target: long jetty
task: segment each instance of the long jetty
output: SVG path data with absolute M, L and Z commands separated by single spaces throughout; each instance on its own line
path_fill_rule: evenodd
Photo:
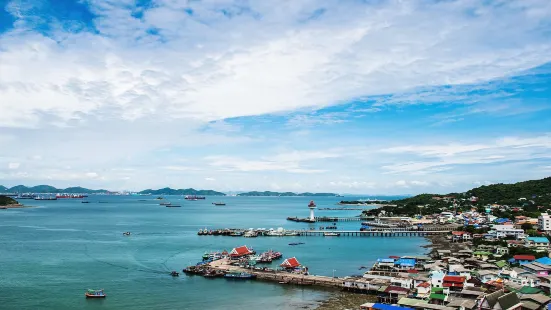
M 367 237 L 371 236 L 378 237 L 407 236 L 422 236 L 442 234 L 446 234 L 456 229 L 456 226 L 450 226 L 440 227 L 437 226 L 423 229 L 403 228 L 386 228 L 362 230 L 337 230 L 333 229 L 321 230 L 308 230 L 304 229 L 300 230 L 286 230 L 282 231 L 266 230 L 252 230 L 256 232 L 255 237 L 279 237 L 302 236 L 335 236 L 362 236 Z M 246 232 L 251 230 L 249 229 L 216 229 L 205 232 L 203 229 L 197 234 L 202 235 L 227 236 L 237 237 L 244 236 Z
M 309 223 L 318 222 L 346 222 L 359 221 L 372 220 L 375 218 L 371 217 L 329 217 L 323 216 L 325 217 L 315 217 L 313 221 L 307 218 L 289 217 L 288 216 L 287 220 L 297 222 L 305 222 Z

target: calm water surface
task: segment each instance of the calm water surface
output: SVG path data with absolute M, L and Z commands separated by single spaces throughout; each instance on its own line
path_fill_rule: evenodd
M 280 251 L 287 257 L 296 256 L 301 263 L 309 267 L 311 274 L 340 276 L 360 274 L 359 267 L 371 265 L 377 258 L 392 255 L 418 255 L 424 253 L 425 239 L 416 237 L 377 238 L 373 237 L 264 237 L 254 238 L 197 236 L 199 228 L 307 228 L 321 225 L 287 222 L 286 216 L 307 217 L 309 197 L 209 197 L 204 201 L 186 201 L 181 197 L 166 197 L 174 204 L 181 204 L 182 208 L 165 208 L 151 196 L 90 196 L 88 204 L 82 204 L 80 200 L 26 201 L 38 208 L 0 210 L 0 309 L 228 309 L 231 304 L 231 309 L 295 309 L 326 297 L 328 293 L 308 288 L 287 287 L 265 282 L 240 282 L 182 276 L 173 279 L 166 271 L 183 269 L 187 265 L 198 262 L 205 251 L 223 250 L 246 244 L 259 252 L 271 249 Z M 103 300 L 85 300 L 84 291 L 89 288 L 103 288 L 109 296 Z M 333 207 L 342 197 L 315 197 L 318 208 Z M 355 216 L 361 211 L 331 211 L 317 210 L 317 216 Z M 337 223 L 339 229 L 359 230 L 360 222 Z M 212 201 L 225 201 L 227 206 L 212 206 Z M 288 246 L 289 242 L 305 242 L 304 246 Z M 123 231 L 132 231 L 130 238 L 122 236 Z M 345 197 L 352 200 L 361 197 Z

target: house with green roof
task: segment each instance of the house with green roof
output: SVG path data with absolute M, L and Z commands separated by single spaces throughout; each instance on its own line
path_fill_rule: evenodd
M 515 292 L 505 293 L 504 290 L 498 290 L 498 291 L 485 295 L 481 300 L 479 304 L 479 310 L 521 310 L 522 304 L 518 296 Z
M 435 304 L 443 305 L 448 299 L 448 295 L 445 293 L 444 288 L 438 287 L 432 287 L 431 292 L 429 296 L 430 303 Z

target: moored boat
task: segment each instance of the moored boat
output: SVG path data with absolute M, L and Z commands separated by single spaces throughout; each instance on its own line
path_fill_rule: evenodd
M 223 202 L 213 202 L 212 204 L 216 206 L 224 206 L 227 205 Z
M 99 290 L 96 290 L 88 289 L 86 293 L 85 294 L 86 298 L 105 298 L 106 296 L 103 289 Z
M 179 273 L 177 271 L 173 271 L 169 274 L 171 274 L 171 276 L 175 277 L 179 277 Z
M 162 206 L 170 206 L 171 204 L 171 202 L 163 202 L 159 204 Z
M 329 232 L 326 232 L 325 234 L 324 232 L 324 236 L 340 236 L 340 233 Z
M 130 236 L 131 234 L 131 232 L 123 232 L 123 235 L 126 236 Z
M 250 279 L 255 279 L 256 277 L 256 275 L 248 273 L 242 272 L 238 272 L 240 273 L 227 273 L 223 276 L 227 279 L 241 279 L 245 280 Z

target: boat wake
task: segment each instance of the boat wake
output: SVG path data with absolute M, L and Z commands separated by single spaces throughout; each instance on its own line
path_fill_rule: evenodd
M 117 268 L 127 270 L 132 270 L 149 273 L 158 274 L 166 274 L 167 272 L 168 271 L 157 270 L 149 268 L 138 268 L 121 265 L 106 261 L 97 258 L 89 254 L 88 248 L 85 244 L 85 248 L 84 255 L 97 262 L 111 266 Z

